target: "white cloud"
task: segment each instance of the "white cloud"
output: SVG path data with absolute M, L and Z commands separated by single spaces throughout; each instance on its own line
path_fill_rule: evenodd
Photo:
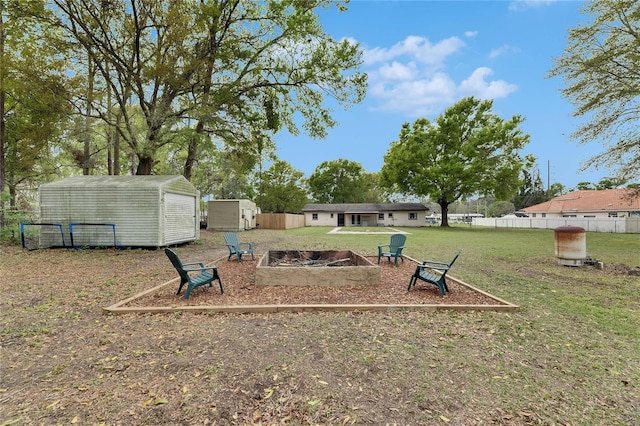
M 490 58 L 495 58 L 504 54 L 510 53 L 511 52 L 515 53 L 520 52 L 518 48 L 507 45 L 504 45 L 500 47 L 492 50 L 491 51 L 489 55 Z
M 415 63 L 411 62 L 407 64 L 402 64 L 395 61 L 390 64 L 384 64 L 378 69 L 376 73 L 376 77 L 385 80 L 409 80 L 415 77 L 417 74 Z
M 435 114 L 439 113 L 443 105 L 450 105 L 455 98 L 456 90 L 456 84 L 450 77 L 443 73 L 437 73 L 429 79 L 424 79 L 409 81 L 404 81 L 394 85 L 386 85 L 382 82 L 378 83 L 370 88 L 369 94 L 377 98 L 382 100 L 382 103 L 375 109 L 387 111 L 400 111 L 414 117 Z
M 509 4 L 508 9 L 512 11 L 519 11 L 527 9 L 542 7 L 547 6 L 554 3 L 559 0 L 514 0 Z
M 409 36 L 404 40 L 396 44 L 390 48 L 376 48 L 369 50 L 365 50 L 363 57 L 365 65 L 372 65 L 379 62 L 388 61 L 400 57 L 407 57 L 420 62 L 428 64 L 441 64 L 447 57 L 460 50 L 465 44 L 462 40 L 457 37 L 451 37 L 434 44 L 424 37 L 413 36 Z
M 465 37 L 472 38 L 478 35 L 478 31 L 467 31 L 464 33 Z
M 492 99 L 504 97 L 517 90 L 517 86 L 501 80 L 489 80 L 493 70 L 483 67 L 478 67 L 462 81 L 458 82 L 446 71 L 447 59 L 460 51 L 465 45 L 458 37 L 451 37 L 432 44 L 424 37 L 411 36 L 389 48 L 379 47 L 364 51 L 365 62 L 364 67 L 369 76 L 368 98 L 375 104 L 374 109 L 385 111 L 399 112 L 412 117 L 437 115 L 461 98 L 467 96 L 475 96 L 482 99 Z
M 474 96 L 483 99 L 493 99 L 506 97 L 509 94 L 517 90 L 517 86 L 501 80 L 497 80 L 488 82 L 484 79 L 489 76 L 494 72 L 490 69 L 485 67 L 480 67 L 473 72 L 470 77 L 465 80 L 460 84 L 459 93 L 463 96 Z

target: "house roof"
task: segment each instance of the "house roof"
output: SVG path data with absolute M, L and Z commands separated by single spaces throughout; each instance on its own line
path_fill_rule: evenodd
M 323 212 L 346 213 L 371 213 L 401 211 L 424 211 L 428 210 L 427 207 L 420 203 L 338 203 L 334 204 L 306 204 L 301 211 L 306 212 Z
M 597 190 L 582 190 L 573 192 L 556 197 L 546 202 L 524 208 L 521 211 L 528 213 L 563 213 L 575 211 L 585 212 L 606 211 L 640 211 L 640 193 L 630 188 L 617 188 L 619 189 Z

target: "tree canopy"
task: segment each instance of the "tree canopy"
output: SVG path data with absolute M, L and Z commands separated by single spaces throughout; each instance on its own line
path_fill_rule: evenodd
M 18 8 L 15 1 L 0 1 L 0 193 L 8 187 L 10 204 L 16 204 L 16 187 L 26 182 L 35 186 L 48 178 L 55 167 L 52 157 L 50 142 L 60 137 L 63 131 L 63 125 L 69 113 L 69 106 L 66 100 L 69 92 L 64 84 L 64 62 L 59 56 L 59 46 L 51 45 L 45 42 L 42 37 L 42 31 L 55 31 L 48 27 L 39 27 L 36 22 Z M 43 12 L 42 3 L 33 1 L 27 4 L 31 11 Z
M 541 176 L 537 168 L 531 169 L 523 169 L 522 172 L 521 177 L 522 184 L 511 200 L 515 211 L 541 203 L 548 200 L 548 195 L 544 188 Z
M 561 56 L 555 59 L 554 67 L 549 72 L 549 77 L 562 77 L 566 85 L 562 92 L 575 107 L 574 116 L 585 119 L 572 135 L 579 143 L 603 142 L 605 150 L 591 158 L 584 164 L 583 169 L 591 167 L 606 167 L 616 169 L 617 176 L 627 181 L 640 177 L 640 133 L 638 123 L 640 114 L 640 2 L 633 0 L 592 0 L 584 5 L 584 13 L 593 17 L 592 23 L 584 24 L 570 30 L 567 46 Z
M 351 203 L 374 202 L 379 201 L 380 194 L 375 189 L 377 185 L 377 176 L 366 172 L 360 163 L 344 159 L 330 161 L 325 161 L 320 164 L 308 178 L 308 184 L 309 190 L 314 201 L 320 203 Z
M 281 160 L 277 160 L 266 170 L 261 174 L 256 201 L 263 212 L 268 213 L 300 212 L 304 206 L 308 201 L 307 193 L 305 189 L 305 181 L 303 172 L 294 169 L 288 162 Z
M 427 118 L 420 118 L 411 125 L 407 123 L 403 124 L 398 140 L 393 142 L 384 157 L 384 164 L 380 173 L 380 183 L 405 194 L 411 194 L 417 197 L 428 196 L 440 205 L 442 216 L 441 226 L 448 226 L 447 214 L 449 204 L 475 194 L 492 195 L 501 200 L 506 200 L 520 187 L 520 173 L 534 161 L 532 157 L 522 157 L 519 152 L 529 142 L 529 137 L 518 128 L 524 119 L 517 115 L 506 121 L 492 112 L 492 101 L 483 101 L 470 97 L 461 100 L 449 108 L 432 123 Z
M 136 174 L 150 174 L 158 161 L 158 149 L 173 142 L 175 132 L 187 127 L 194 127 L 194 136 L 186 147 L 184 171 L 188 178 L 200 152 L 199 147 L 213 141 L 257 161 L 263 152 L 273 149 L 273 133 L 284 127 L 294 134 L 301 132 L 293 115 L 302 119 L 301 127 L 312 137 L 323 137 L 336 123 L 326 102 L 329 97 L 345 107 L 361 101 L 365 93 L 366 75 L 357 71 L 362 59 L 359 46 L 346 41 L 336 41 L 321 28 L 315 9 L 327 7 L 345 8 L 344 3 L 327 0 L 294 0 L 257 2 L 242 0 L 110 0 L 50 0 L 53 18 L 41 17 L 64 31 L 60 39 L 82 51 L 95 68 L 95 92 L 109 92 L 121 119 L 117 122 L 104 98 L 94 100 L 89 112 L 115 128 L 137 158 Z M 145 129 L 142 135 L 132 129 L 134 110 L 144 117 Z M 90 66 L 76 66 L 73 72 L 88 73 Z

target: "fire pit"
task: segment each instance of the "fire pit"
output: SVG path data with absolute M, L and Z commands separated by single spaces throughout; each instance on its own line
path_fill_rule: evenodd
M 256 268 L 255 277 L 255 285 L 318 286 L 337 286 L 376 285 L 381 283 L 381 272 L 379 267 L 364 257 L 349 250 L 317 251 L 302 251 L 291 250 L 287 251 L 269 251 L 262 256 Z

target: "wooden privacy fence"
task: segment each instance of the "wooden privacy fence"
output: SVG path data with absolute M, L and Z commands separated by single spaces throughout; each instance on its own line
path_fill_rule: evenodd
M 301 214 L 277 213 L 263 213 L 256 215 L 256 224 L 259 229 L 289 229 L 303 227 L 305 226 L 305 216 Z

